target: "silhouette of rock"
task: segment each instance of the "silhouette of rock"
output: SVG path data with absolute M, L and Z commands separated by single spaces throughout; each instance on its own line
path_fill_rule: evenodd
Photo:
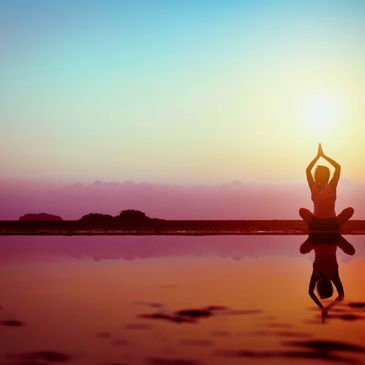
M 141 318 L 163 320 L 169 321 L 177 323 L 195 323 L 197 319 L 188 317 L 180 316 L 173 314 L 155 313 L 151 313 L 153 314 L 142 314 L 138 316 Z
M 223 315 L 246 315 L 259 314 L 263 312 L 259 310 L 230 310 L 223 306 L 218 306 L 214 305 L 208 307 L 192 309 L 184 309 L 176 311 L 172 313 L 161 312 L 144 314 L 139 315 L 140 318 L 160 320 L 164 320 L 173 322 L 178 323 L 197 323 L 200 319 L 204 318 L 208 318 L 212 316 Z
M 70 356 L 64 353 L 54 351 L 50 351 L 46 350 L 48 351 L 37 351 L 25 353 L 18 354 L 14 355 L 10 355 L 10 357 L 18 358 L 21 362 L 21 364 L 25 363 L 34 364 L 38 364 L 46 362 L 67 362 L 71 360 Z
M 51 214 L 45 213 L 31 213 L 23 215 L 19 219 L 19 221 L 62 221 L 63 219 L 59 216 Z
M 102 224 L 100 225 L 120 226 L 118 224 L 125 223 L 129 224 L 129 222 L 133 225 L 142 223 L 146 222 L 159 221 L 158 219 L 152 219 L 146 216 L 147 215 L 139 210 L 131 209 L 122 210 L 118 216 L 114 217 L 108 214 L 94 213 L 90 213 L 85 215 L 79 219 L 80 224 L 81 223 L 95 225 Z
M 88 214 L 83 216 L 79 221 L 83 223 L 109 223 L 114 222 L 114 217 L 110 215 L 106 214 L 94 213 L 90 213 Z
M 119 216 L 117 216 L 118 219 L 125 220 L 147 220 L 151 219 L 143 212 L 138 210 L 131 209 L 127 209 L 129 210 L 124 210 L 120 212 Z
M 180 310 L 174 313 L 178 316 L 185 317 L 199 318 L 208 317 L 212 315 L 212 312 L 208 309 L 186 309 L 184 310 Z
M 141 222 L 152 221 L 144 212 L 138 210 L 130 209 L 121 211 L 119 215 L 114 217 L 108 214 L 94 213 L 90 213 L 82 217 L 78 222 L 89 224 L 118 224 L 122 222 Z
M 14 327 L 19 327 L 24 326 L 24 322 L 23 322 L 16 320 L 5 320 L 0 322 L 3 326 Z
M 307 341 L 293 341 L 285 343 L 285 345 L 308 348 L 308 349 L 318 351 L 340 351 L 358 353 L 365 353 L 365 347 L 359 345 L 346 342 L 331 340 L 309 340 Z
M 359 362 L 351 357 L 343 356 L 335 354 L 330 352 L 324 351 L 303 351 L 299 350 L 281 351 L 262 351 L 242 350 L 244 351 L 236 350 L 217 350 L 214 354 L 222 356 L 234 357 L 251 358 L 253 362 L 255 358 L 256 359 L 273 359 L 277 358 L 290 359 L 296 359 L 328 361 L 335 363 L 358 364 Z

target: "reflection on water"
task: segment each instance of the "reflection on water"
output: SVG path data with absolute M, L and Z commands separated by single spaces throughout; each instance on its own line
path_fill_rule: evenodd
M 305 254 L 313 250 L 315 254 L 313 265 L 313 270 L 309 285 L 309 295 L 317 306 L 321 309 L 322 316 L 323 323 L 328 315 L 329 309 L 344 299 L 344 291 L 341 279 L 340 280 L 339 269 L 337 258 L 337 249 L 338 247 L 345 253 L 349 255 L 355 255 L 355 248 L 338 232 L 332 232 L 330 233 L 311 233 L 305 242 L 300 246 L 300 253 Z M 337 296 L 333 300 L 333 284 L 337 291 Z M 325 304 L 324 299 L 330 300 Z M 316 288 L 317 294 L 315 293 Z
M 129 237 L 3 237 L 0 242 L 0 364 L 42 365 L 62 363 L 77 364 L 153 364 L 172 365 L 260 363 L 281 364 L 363 363 L 365 359 L 364 339 L 365 299 L 365 288 L 362 282 L 365 269 L 364 236 L 308 235 L 304 243 L 301 236 Z

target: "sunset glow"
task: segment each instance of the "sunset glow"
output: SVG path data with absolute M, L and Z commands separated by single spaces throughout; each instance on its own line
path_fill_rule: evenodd
M 364 283 L 365 265 L 365 0 L 0 0 L 0 364 L 15 365 L 69 364 L 74 365 L 318 365 L 365 364 L 365 288 Z
M 329 128 L 335 128 L 338 121 L 339 113 L 338 106 L 335 101 L 330 98 L 322 97 L 315 97 L 309 101 L 308 105 L 305 107 L 304 114 L 313 131 L 317 129 L 322 132 L 328 132 Z
M 345 116 L 344 111 L 343 100 L 342 100 L 334 95 L 323 93 L 313 92 L 308 94 L 298 100 L 297 115 L 296 115 L 298 122 L 297 128 L 301 128 L 304 134 L 306 133 L 317 136 L 319 141 L 328 136 L 335 133 L 337 129 L 344 125 L 346 119 L 349 120 L 349 115 Z
M 365 5 L 361 2 L 310 2 L 276 1 L 263 4 L 245 1 L 213 2 L 206 6 L 200 2 L 142 1 L 138 6 L 132 1 L 84 4 L 70 1 L 56 2 L 3 2 L 0 6 L 1 27 L 4 37 L 0 67 L 0 120 L 2 135 L 1 154 L 8 157 L 0 161 L 2 174 L 12 177 L 91 182 L 95 180 L 114 181 L 150 181 L 164 183 L 216 183 L 234 181 L 271 183 L 303 180 L 303 166 L 315 151 L 316 145 L 321 140 L 326 151 L 342 161 L 344 175 L 353 181 L 365 182 L 365 170 L 357 168 L 365 151 L 363 140 L 364 101 L 365 23 Z M 283 155 L 288 156 L 283 169 L 281 165 Z

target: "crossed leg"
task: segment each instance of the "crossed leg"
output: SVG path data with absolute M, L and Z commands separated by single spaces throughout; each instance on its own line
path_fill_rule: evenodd
M 350 207 L 345 209 L 336 217 L 339 225 L 340 226 L 342 225 L 350 219 L 354 213 L 354 208 Z M 299 210 L 299 214 L 304 221 L 308 223 L 310 223 L 315 217 L 312 212 L 311 213 L 308 209 L 302 208 L 300 209 Z
M 346 222 L 351 218 L 354 213 L 354 209 L 351 207 L 349 207 L 345 209 L 337 216 L 337 220 L 340 226 Z
M 308 210 L 309 209 L 304 208 L 300 208 L 299 210 L 299 214 L 304 221 L 308 223 L 314 218 L 314 217 L 313 213 Z

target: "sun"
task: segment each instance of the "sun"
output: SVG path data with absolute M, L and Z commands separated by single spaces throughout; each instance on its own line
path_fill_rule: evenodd
M 316 94 L 308 95 L 300 100 L 299 105 L 299 117 L 301 126 L 305 126 L 307 130 L 318 135 L 330 132 L 330 130 L 336 128 L 337 125 L 342 116 L 342 110 L 340 102 L 334 95 L 328 94 L 320 94 Z
M 336 102 L 331 97 L 327 96 L 318 96 L 309 101 L 304 110 L 304 117 L 308 123 L 312 125 L 312 127 L 317 128 L 321 130 L 326 130 L 329 128 L 334 126 L 337 122 L 339 111 Z

